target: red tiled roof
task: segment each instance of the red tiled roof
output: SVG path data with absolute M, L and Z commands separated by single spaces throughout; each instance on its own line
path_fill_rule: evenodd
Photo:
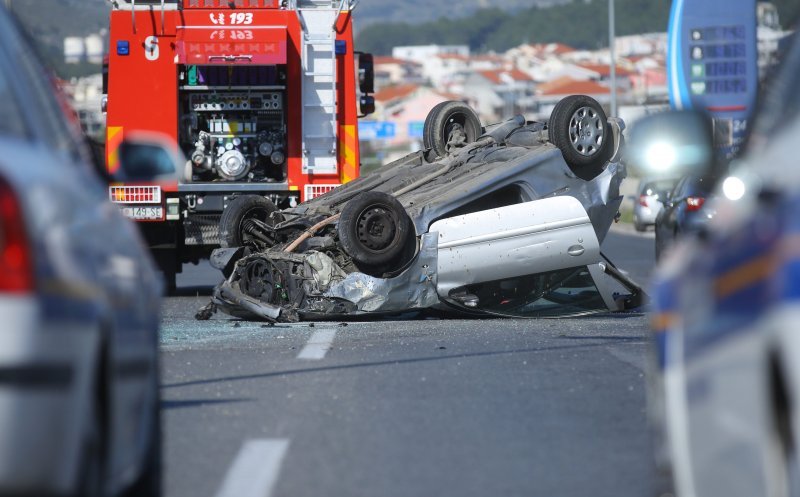
M 506 75 L 515 81 L 533 81 L 530 76 L 518 69 L 515 68 L 511 70 L 492 71 L 488 70 L 481 71 L 477 71 L 477 73 L 494 84 L 503 84 L 502 75 Z
M 578 64 L 578 68 L 579 67 L 598 73 L 602 77 L 606 77 L 610 76 L 610 66 L 606 64 Z M 625 77 L 629 76 L 633 74 L 632 72 L 618 65 L 616 67 L 616 75 L 621 77 Z
M 564 77 L 553 81 L 539 85 L 536 92 L 541 95 L 560 95 L 583 94 L 591 95 L 604 94 L 610 94 L 610 89 L 594 81 L 579 81 L 568 77 Z
M 539 44 L 535 44 L 529 45 L 538 52 L 542 52 L 550 54 L 561 55 L 567 53 L 577 51 L 572 47 L 564 44 L 558 43 L 551 43 L 545 44 L 541 43 Z
M 471 57 L 471 60 L 476 61 L 482 61 L 497 62 L 501 63 L 505 61 L 504 57 L 494 54 L 481 54 L 483 55 L 478 55 Z
M 375 100 L 379 102 L 386 102 L 405 97 L 410 95 L 419 89 L 419 85 L 413 84 L 403 84 L 399 85 L 391 86 L 378 90 L 374 95 Z

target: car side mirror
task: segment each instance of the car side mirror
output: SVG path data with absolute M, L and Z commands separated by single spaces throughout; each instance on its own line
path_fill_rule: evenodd
M 696 176 L 713 175 L 716 168 L 713 144 L 713 128 L 711 120 L 707 115 L 693 111 L 671 111 L 645 117 L 635 122 L 631 127 L 626 160 L 640 177 L 674 177 L 690 174 Z
M 368 53 L 359 53 L 358 64 L 358 71 L 359 89 L 362 94 L 369 94 L 374 93 L 374 62 L 373 55 Z
M 130 133 L 120 144 L 117 150 L 115 162 L 109 161 L 108 168 L 112 180 L 118 182 L 140 182 L 177 181 L 185 167 L 186 161 L 182 155 L 176 142 L 168 136 L 154 133 Z

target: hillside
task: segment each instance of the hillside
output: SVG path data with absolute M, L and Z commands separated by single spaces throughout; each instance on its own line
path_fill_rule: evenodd
M 361 0 L 355 13 L 358 49 L 380 54 L 389 54 L 393 46 L 430 43 L 447 44 L 468 44 L 474 51 L 503 50 L 524 42 L 561 42 L 580 48 L 593 48 L 607 44 L 607 0 L 504 0 L 498 3 L 487 0 L 461 0 L 457 4 L 451 0 Z M 64 77 L 95 72 L 98 68 L 86 65 L 68 66 L 62 62 L 63 40 L 65 36 L 83 36 L 100 31 L 107 26 L 110 7 L 107 0 L 11 0 L 12 9 L 29 30 L 40 51 L 51 65 Z M 616 0 L 617 34 L 622 35 L 665 30 L 670 2 L 666 0 Z M 797 0 L 772 0 L 778 6 L 784 27 L 797 20 L 800 4 Z
M 474 51 L 480 52 L 489 50 L 502 51 L 523 43 L 539 43 L 560 42 L 577 48 L 594 49 L 608 44 L 608 0 L 572 0 L 568 3 L 547 7 L 532 7 L 517 11 L 496 8 L 484 9 L 464 18 L 441 18 L 434 21 L 422 23 L 395 22 L 382 22 L 370 25 L 359 32 L 356 42 L 358 49 L 382 55 L 390 55 L 392 47 L 400 45 L 453 44 L 467 45 Z M 658 0 L 616 0 L 616 36 L 653 32 L 663 32 L 667 30 L 671 2 Z M 787 27 L 796 22 L 800 8 L 800 3 L 795 0 L 773 0 L 779 10 L 782 24 Z

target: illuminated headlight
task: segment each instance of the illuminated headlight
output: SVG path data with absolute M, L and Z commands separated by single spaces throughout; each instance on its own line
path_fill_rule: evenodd
M 743 180 L 735 176 L 728 176 L 722 184 L 722 189 L 724 196 L 733 201 L 740 200 L 746 194 L 746 186 Z
M 674 146 L 667 142 L 657 142 L 650 146 L 646 152 L 646 158 L 647 162 L 655 172 L 665 172 L 669 170 L 675 165 L 677 157 L 676 151 Z
M 167 198 L 166 201 L 166 220 L 180 220 L 180 206 L 178 198 Z

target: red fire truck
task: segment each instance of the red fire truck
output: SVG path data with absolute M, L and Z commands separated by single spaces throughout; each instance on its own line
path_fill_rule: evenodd
M 118 183 L 110 185 L 110 196 L 131 217 L 137 220 L 171 288 L 183 263 L 200 261 L 229 234 L 220 224 L 252 213 L 262 215 L 279 207 L 288 207 L 321 194 L 359 176 L 358 117 L 374 112 L 372 56 L 354 51 L 352 15 L 356 0 L 112 0 L 110 27 L 110 53 L 107 70 L 107 165 L 112 174 L 119 168 L 118 153 L 124 135 L 140 131 L 158 132 L 174 138 L 187 159 L 175 182 L 158 184 Z

